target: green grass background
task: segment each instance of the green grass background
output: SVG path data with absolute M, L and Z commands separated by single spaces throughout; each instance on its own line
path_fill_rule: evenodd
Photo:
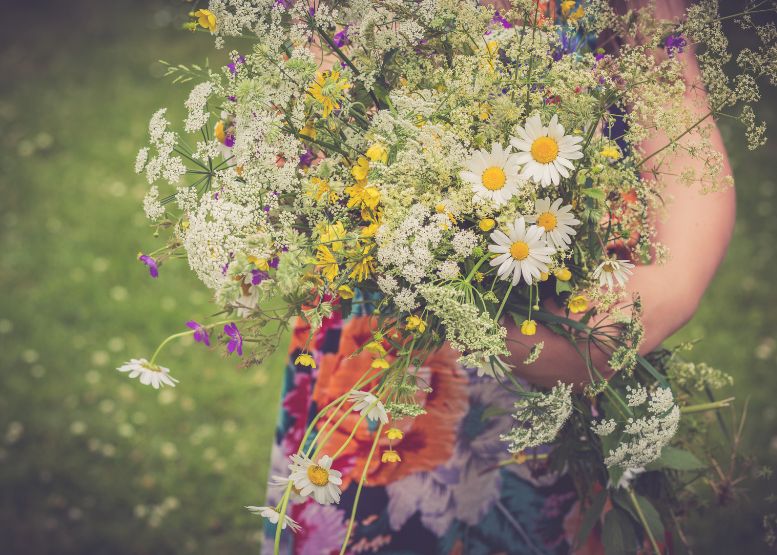
M 235 361 L 184 340 L 170 347 L 162 358 L 182 384 L 160 393 L 130 381 L 114 369 L 128 358 L 149 355 L 162 338 L 212 311 L 207 290 L 191 275 L 185 263 L 164 265 L 159 280 L 151 280 L 135 256 L 158 245 L 142 214 L 141 203 L 147 184 L 131 171 L 136 151 L 144 142 L 149 114 L 168 105 L 174 118 L 181 115 L 187 91 L 162 79 L 159 58 L 176 63 L 224 63 L 226 53 L 214 52 L 208 36 L 175 30 L 189 6 L 179 2 L 80 1 L 72 2 L 28 2 L 3 9 L 4 26 L 0 42 L 0 494 L 0 554 L 225 554 L 257 552 L 262 524 L 241 507 L 262 502 L 284 352 L 260 368 L 240 369 Z M 740 132 L 723 125 L 738 184 L 738 223 L 731 250 L 694 320 L 670 343 L 693 338 L 704 339 L 694 356 L 730 371 L 737 381 L 732 394 L 751 401 L 744 451 L 754 455 L 761 465 L 773 464 L 777 455 L 777 312 L 775 241 L 777 237 L 777 190 L 774 173 L 777 150 L 774 142 L 754 153 L 745 150 Z M 773 482 L 751 479 L 746 497 L 735 507 L 710 506 L 691 528 L 701 553 L 765 553 L 760 522 L 765 511 L 777 512 Z M 764 101 L 762 111 L 771 123 L 777 122 L 774 105 Z

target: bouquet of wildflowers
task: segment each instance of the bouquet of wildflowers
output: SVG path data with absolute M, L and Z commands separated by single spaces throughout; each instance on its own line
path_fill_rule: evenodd
M 135 169 L 151 183 L 143 208 L 155 227 L 170 237 L 164 246 L 139 258 L 156 278 L 170 259 L 185 257 L 221 309 L 220 318 L 186 323 L 196 342 L 224 342 L 227 351 L 255 365 L 275 349 L 293 320 L 304 319 L 313 334 L 335 311 L 347 316 L 357 305 L 373 314 L 371 339 L 353 353 L 368 352 L 372 360 L 348 392 L 320 410 L 288 464 L 284 495 L 278 506 L 254 508 L 276 525 L 276 550 L 282 533 L 299 527 L 286 513 L 295 496 L 311 497 L 323 504 L 339 502 L 341 475 L 331 466 L 342 450 L 323 455 L 322 447 L 353 410 L 376 430 L 362 480 L 373 457 L 383 464 L 401 464 L 402 423 L 424 413 L 419 398 L 430 387 L 421 371 L 429 355 L 447 343 L 460 354 L 460 363 L 498 381 L 515 396 L 514 428 L 503 436 L 506 464 L 540 455 L 571 473 L 588 508 L 580 540 L 594 527 L 608 498 L 618 516 L 604 519 L 604 536 L 632 537 L 659 552 L 665 526 L 676 527 L 677 495 L 671 493 L 684 472 L 704 466 L 690 451 L 692 434 L 677 434 L 682 415 L 726 406 L 729 400 L 696 402 L 698 393 L 729 385 L 730 378 L 717 370 L 683 361 L 680 350 L 641 356 L 640 300 L 623 289 L 637 264 L 659 264 L 672 254 L 656 241 L 653 218 L 663 205 L 662 163 L 682 149 L 705 162 L 701 174 L 673 167 L 689 185 L 714 189 L 730 185 L 719 179 L 723 157 L 708 144 L 712 117 L 737 110 L 753 149 L 765 140 L 752 108 L 761 78 L 774 79 L 774 28 L 757 28 L 762 48 L 739 55 L 740 74 L 732 81 L 721 70 L 730 57 L 714 0 L 693 6 L 682 22 L 661 22 L 647 9 L 617 15 L 603 0 L 563 1 L 556 9 L 536 0 L 514 0 L 507 11 L 459 0 L 308 3 L 276 0 L 211 0 L 207 8 L 196 9 L 190 28 L 212 34 L 219 49 L 241 36 L 225 67 L 169 66 L 177 82 L 197 82 L 187 100 L 183 133 L 172 130 L 164 108 L 152 116 L 149 146 L 140 150 Z M 539 322 L 571 341 L 590 373 L 584 389 L 560 382 L 549 388 L 536 388 L 514 377 L 508 358 L 514 347 L 503 323 L 509 319 L 519 328 L 530 356 L 518 364 L 530 365 L 543 357 L 543 343 L 532 341 Z M 697 48 L 710 101 L 702 117 L 684 103 L 683 50 Z M 157 353 L 150 360 L 135 359 L 118 369 L 155 387 L 176 385 Z M 649 153 L 640 146 L 647 137 L 666 136 L 666 147 Z M 624 39 L 617 51 L 596 46 L 636 35 L 646 38 L 635 45 Z M 591 349 L 609 353 L 609 368 L 595 367 Z M 737 14 L 746 26 L 763 1 Z M 295 363 L 314 367 L 317 360 L 303 351 Z M 548 456 L 534 450 L 545 443 L 555 445 Z M 651 487 L 638 488 L 638 476 L 649 480 Z M 548 298 L 563 309 L 546 310 Z

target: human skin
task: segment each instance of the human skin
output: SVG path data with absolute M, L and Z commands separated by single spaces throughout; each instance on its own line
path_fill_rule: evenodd
M 698 186 L 689 187 L 673 176 L 661 175 L 667 193 L 663 196 L 670 200 L 661 218 L 655 218 L 656 240 L 669 248 L 670 257 L 667 263 L 638 266 L 624 288 L 628 297 L 638 293 L 642 303 L 645 337 L 639 348 L 641 354 L 648 353 L 685 324 L 695 312 L 727 249 L 733 231 L 735 216 L 735 192 L 731 185 L 715 192 L 703 193 Z M 560 381 L 580 386 L 590 381 L 588 369 L 577 350 L 565 339 L 540 324 L 534 337 L 526 338 L 509 318 L 505 320 L 511 356 L 506 361 L 513 365 L 516 375 L 536 385 L 551 386 Z M 706 93 L 697 85 L 701 82 L 698 64 L 692 52 L 687 50 L 682 56 L 686 57 L 685 83 L 695 84 L 685 98 L 685 103 L 701 117 L 706 113 Z M 663 164 L 664 168 L 687 168 L 702 172 L 705 162 L 681 152 Z M 657 3 L 656 15 L 664 20 L 683 14 L 682 2 L 668 0 Z M 721 178 L 732 173 L 719 130 L 715 125 L 710 136 L 712 147 L 724 155 L 724 166 Z M 592 364 L 605 376 L 611 375 L 607 354 L 598 349 L 592 349 Z M 529 366 L 524 364 L 530 345 L 540 341 L 544 341 L 544 348 L 538 360 Z M 642 144 L 645 153 L 652 153 L 666 145 L 668 140 L 658 135 Z M 555 302 L 549 300 L 543 303 L 543 309 L 559 314 L 565 313 Z

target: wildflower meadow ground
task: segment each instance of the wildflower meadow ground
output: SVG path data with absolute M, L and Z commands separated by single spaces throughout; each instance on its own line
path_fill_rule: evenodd
M 186 16 L 187 5 L 172 1 L 29 2 L 11 8 L 0 47 L 0 292 L 0 552 L 19 554 L 241 553 L 257 551 L 263 521 L 242 507 L 262 504 L 285 352 L 279 352 L 260 367 L 247 368 L 186 338 L 167 350 L 165 360 L 181 383 L 174 389 L 140 388 L 114 369 L 130 357 L 151 355 L 157 339 L 186 328 L 186 321 L 210 315 L 209 293 L 182 261 L 165 264 L 154 281 L 136 257 L 150 233 L 141 207 L 146 181 L 132 172 L 137 146 L 145 141 L 148 115 L 164 105 L 174 106 L 171 120 L 181 117 L 188 88 L 170 89 L 160 59 L 175 63 L 205 58 L 211 50 L 210 38 L 174 30 Z M 723 478 L 692 531 L 701 553 L 765 553 L 763 516 L 777 513 L 776 481 L 764 468 L 777 463 L 777 312 L 773 277 L 777 272 L 777 181 L 772 170 L 777 149 L 774 142 L 753 153 L 738 139 L 727 142 L 738 185 L 738 223 L 730 252 L 694 319 L 670 343 L 701 339 L 694 356 L 734 374 L 738 410 L 750 401 L 740 451 L 755 458 L 739 485 L 745 498 L 736 508 L 717 505 L 731 494 Z M 762 112 L 773 125 L 777 124 L 774 99 L 765 99 Z M 724 452 L 718 456 L 724 476 L 729 466 Z M 723 121 L 724 137 L 740 137 L 732 132 Z

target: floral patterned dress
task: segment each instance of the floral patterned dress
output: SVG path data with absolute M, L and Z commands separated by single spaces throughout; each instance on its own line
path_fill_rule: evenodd
M 433 389 L 423 401 L 426 414 L 405 422 L 404 437 L 393 445 L 403 459 L 398 463 L 381 463 L 379 454 L 372 459 L 357 510 L 354 528 L 346 552 L 350 554 L 372 553 L 404 555 L 460 554 L 464 555 L 569 553 L 578 527 L 579 505 L 569 477 L 549 472 L 544 457 L 530 457 L 523 463 L 503 464 L 509 457 L 499 435 L 511 427 L 510 409 L 515 397 L 489 376 L 478 377 L 476 372 L 458 365 L 452 349 L 442 349 L 429 358 L 422 369 Z M 296 452 L 307 426 L 320 408 L 349 390 L 373 360 L 367 353 L 351 356 L 356 349 L 370 341 L 375 324 L 368 315 L 358 313 L 343 321 L 337 312 L 318 331 L 308 349 L 317 361 L 316 369 L 292 364 L 308 337 L 308 328 L 299 323 L 292 339 L 272 459 L 271 476 L 288 476 L 289 455 Z M 342 497 L 339 504 L 321 505 L 309 498 L 290 505 L 288 514 L 303 527 L 299 533 L 283 532 L 281 553 L 300 555 L 339 554 L 355 498 L 355 493 L 377 429 L 365 420 L 333 467 L 343 473 Z M 359 416 L 352 412 L 321 451 L 330 456 L 343 445 Z M 267 522 L 263 553 L 273 553 L 275 526 Z M 284 490 L 269 480 L 267 505 L 276 505 Z M 507 408 L 506 414 L 488 418 L 487 407 Z M 599 552 L 594 537 L 578 553 Z M 378 447 L 388 447 L 383 437 Z

